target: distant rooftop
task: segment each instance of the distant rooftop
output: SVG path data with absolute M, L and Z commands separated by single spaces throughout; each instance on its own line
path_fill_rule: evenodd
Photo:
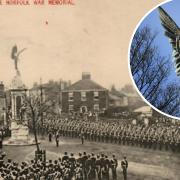
M 89 90 L 105 90 L 107 89 L 103 87 L 92 80 L 91 79 L 91 74 L 87 72 L 83 73 L 82 74 L 82 79 L 76 82 L 67 88 L 63 90 L 67 91 L 71 91 L 86 90 L 84 91 Z

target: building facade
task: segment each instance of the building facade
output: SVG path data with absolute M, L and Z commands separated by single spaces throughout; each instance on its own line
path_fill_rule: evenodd
M 112 107 L 124 107 L 128 106 L 128 97 L 122 93 L 119 92 L 115 93 L 111 92 L 110 94 L 109 92 L 109 106 Z
M 82 79 L 65 89 L 61 92 L 62 106 L 62 112 L 68 113 L 69 112 L 78 112 L 83 113 L 92 112 L 101 112 L 105 111 L 108 107 L 109 102 L 107 101 L 109 100 L 108 95 L 108 90 L 103 87 L 95 82 L 91 80 L 91 75 L 88 73 L 83 73 L 82 75 Z

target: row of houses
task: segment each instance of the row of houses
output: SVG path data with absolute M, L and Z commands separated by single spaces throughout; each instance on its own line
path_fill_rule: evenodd
M 71 83 L 67 83 L 64 81 L 60 81 L 59 85 L 57 82 L 45 84 L 32 88 L 31 91 L 40 92 L 45 95 L 44 99 L 51 99 L 56 100 L 61 108 L 62 112 L 68 113 L 69 112 L 78 112 L 82 113 L 91 112 L 104 112 L 108 109 L 119 108 L 119 109 L 130 108 L 134 109 L 144 104 L 140 97 L 137 94 L 131 95 L 126 94 L 119 91 L 112 91 L 95 82 L 95 81 L 91 79 L 91 74 L 86 72 L 83 72 L 80 80 L 72 84 Z
M 51 81 L 45 84 L 37 84 L 33 86 L 30 90 L 30 92 L 38 96 L 42 96 L 43 100 L 50 100 L 56 102 L 58 109 L 60 106 L 61 112 L 65 113 L 74 112 L 86 113 L 89 112 L 98 112 L 102 113 L 110 109 L 110 110 L 115 109 L 119 112 L 119 111 L 132 108 L 132 109 L 141 106 L 143 101 L 141 99 L 138 95 L 128 95 L 119 91 L 114 90 L 112 91 L 105 88 L 97 83 L 91 79 L 91 73 L 82 73 L 82 78 L 78 81 L 72 84 L 69 82 L 64 81 L 56 82 Z M 5 105 L 4 86 L 1 82 L 0 87 L 0 118 L 4 113 Z

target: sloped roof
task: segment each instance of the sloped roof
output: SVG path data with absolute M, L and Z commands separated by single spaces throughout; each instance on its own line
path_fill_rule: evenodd
M 152 110 L 150 106 L 145 106 L 141 107 L 137 109 L 134 110 L 134 112 L 139 112 L 146 113 L 150 113 Z
M 66 88 L 62 91 L 72 91 L 87 90 L 106 90 L 105 88 L 95 82 L 90 79 L 84 79 L 80 80 L 76 82 L 67 88 Z
M 120 91 L 114 90 L 116 91 L 113 91 L 109 92 L 113 95 L 121 98 L 122 97 L 126 97 L 125 93 L 124 93 Z
M 139 94 L 137 92 L 133 93 L 129 93 L 123 92 L 125 96 L 131 97 L 135 97 L 140 98 Z
M 122 98 L 122 97 L 115 95 L 111 93 L 109 93 L 109 99 L 112 100 L 121 100 Z

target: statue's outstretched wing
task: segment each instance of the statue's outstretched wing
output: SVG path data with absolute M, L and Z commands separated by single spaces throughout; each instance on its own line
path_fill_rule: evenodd
M 17 53 L 17 57 L 19 57 L 19 56 L 22 52 L 26 50 L 26 48 L 24 48 Z
M 169 37 L 171 44 L 172 42 L 173 48 L 176 48 L 176 36 L 179 30 L 179 27 L 177 25 L 169 15 L 160 7 L 158 8 L 159 10 L 159 12 L 162 26 L 165 28 L 165 34 L 168 38 Z
M 176 69 L 177 76 L 178 75 L 180 75 L 180 54 L 179 41 L 180 43 L 179 34 L 180 30 L 178 26 L 173 20 L 166 12 L 163 8 L 159 7 L 158 9 L 159 11 L 161 23 L 165 30 L 165 35 L 169 38 L 170 42 L 172 45 L 173 49 L 173 53 Z

